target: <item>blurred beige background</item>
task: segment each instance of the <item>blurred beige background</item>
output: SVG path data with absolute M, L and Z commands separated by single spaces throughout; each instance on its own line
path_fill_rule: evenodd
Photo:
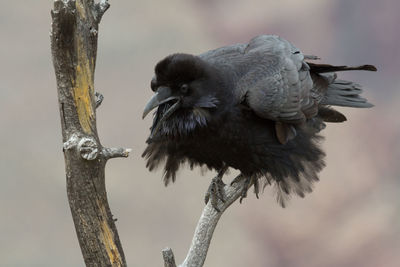
M 399 18 L 400 2 L 395 0 L 280 0 L 214 0 L 172 0 L 166 1 L 137 0 L 133 1 L 110 1 L 111 7 L 101 22 L 95 85 L 106 98 L 97 113 L 99 134 L 104 145 L 133 147 L 132 157 L 110 161 L 106 170 L 108 194 L 129 266 L 163 266 L 161 251 L 166 246 L 172 247 L 178 262 L 182 261 L 188 249 L 196 223 L 203 207 L 203 196 L 214 173 L 208 172 L 202 177 L 199 171 L 182 171 L 175 184 L 165 189 L 161 181 L 161 172 L 149 173 L 141 156 L 152 119 L 141 120 L 142 107 L 152 94 L 149 87 L 154 65 L 163 57 L 174 52 L 200 53 L 209 49 L 237 42 L 246 42 L 257 34 L 277 34 L 291 41 L 305 53 L 322 56 L 323 62 L 334 64 L 375 64 L 379 69 L 378 73 L 345 72 L 341 77 L 357 81 L 365 85 L 365 95 L 377 106 L 368 110 L 342 109 L 349 121 L 343 124 L 330 124 L 324 132 L 327 165 L 313 193 L 304 199 L 293 198 L 286 210 L 276 204 L 272 190 L 266 189 L 258 201 L 252 193 L 240 206 L 237 202 L 224 214 L 216 230 L 205 266 L 300 267 L 353 267 L 400 266 L 400 184 L 399 180 L 400 132 L 399 108 L 400 92 L 400 49 Z M 49 38 L 51 0 L 4 1 L 0 14 L 0 266 L 84 266 L 67 202 L 55 78 L 50 55 Z

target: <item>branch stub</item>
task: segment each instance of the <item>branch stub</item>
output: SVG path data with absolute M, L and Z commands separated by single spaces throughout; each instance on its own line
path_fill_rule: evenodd
M 80 154 L 81 157 L 87 160 L 93 160 L 97 158 L 99 153 L 98 145 L 97 144 L 96 140 L 93 139 L 95 138 L 89 137 L 84 137 L 79 141 L 78 146 L 78 150 Z

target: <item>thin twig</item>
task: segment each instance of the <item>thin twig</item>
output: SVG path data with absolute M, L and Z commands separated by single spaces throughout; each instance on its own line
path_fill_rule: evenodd
M 129 154 L 132 150 L 133 149 L 125 148 L 103 148 L 102 151 L 103 157 L 106 159 L 116 158 L 125 157 L 125 158 L 129 156 Z

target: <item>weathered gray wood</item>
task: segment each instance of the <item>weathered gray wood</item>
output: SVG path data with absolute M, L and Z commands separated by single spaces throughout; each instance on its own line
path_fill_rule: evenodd
M 176 267 L 175 258 L 174 260 L 174 255 L 171 248 L 166 248 L 162 251 L 164 262 L 164 267 Z
M 217 225 L 220 218 L 225 210 L 240 197 L 241 197 L 245 182 L 243 178 L 242 180 L 237 182 L 232 185 L 225 185 L 224 189 L 225 195 L 225 203 L 219 203 L 218 208 L 220 212 L 216 211 L 212 204 L 210 200 L 203 210 L 195 231 L 191 246 L 183 263 L 178 267 L 200 267 L 204 264 L 210 244 L 214 231 Z
M 225 185 L 224 188 L 225 203 L 219 202 L 218 205 L 219 213 L 212 205 L 212 201 L 208 202 L 203 211 L 199 220 L 193 237 L 192 242 L 186 257 L 182 264 L 178 267 L 199 267 L 203 266 L 205 261 L 214 231 L 223 212 L 241 196 L 245 186 L 245 179 L 241 179 L 232 185 Z M 172 251 L 170 248 L 163 250 L 164 262 L 166 267 L 172 266 L 171 259 L 175 265 L 174 256 Z M 252 186 L 251 182 L 248 186 Z
M 116 157 L 127 157 L 130 150 L 121 148 L 102 148 L 97 132 L 96 123 L 96 102 L 94 90 L 94 75 L 97 50 L 98 26 L 102 16 L 109 6 L 108 1 L 104 0 L 96 3 L 92 0 L 55 0 L 52 12 L 51 48 L 57 83 L 59 106 L 61 121 L 64 154 L 66 167 L 67 189 L 69 203 L 79 242 L 86 266 L 126 266 L 126 262 L 113 217 L 108 204 L 106 192 L 104 171 L 107 160 Z

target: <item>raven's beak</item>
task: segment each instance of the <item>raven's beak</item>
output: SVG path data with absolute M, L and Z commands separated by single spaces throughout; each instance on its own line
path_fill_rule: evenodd
M 152 110 L 162 104 L 168 102 L 172 100 L 176 100 L 176 102 L 165 111 L 162 115 L 162 116 L 155 125 L 153 125 L 150 137 L 148 138 L 152 139 L 155 134 L 160 130 L 161 126 L 165 120 L 167 120 L 176 110 L 180 108 L 181 104 L 181 99 L 177 96 L 173 96 L 170 88 L 169 87 L 165 87 L 163 86 L 158 88 L 156 93 L 150 100 L 145 107 L 142 118 L 146 118 L 144 117 Z
M 179 97 L 175 96 L 172 96 L 171 89 L 167 87 L 162 86 L 164 87 L 159 87 L 156 93 L 155 94 L 149 101 L 146 105 L 143 112 L 142 118 L 144 119 L 150 111 L 162 104 L 172 100 L 178 100 L 179 103 Z

